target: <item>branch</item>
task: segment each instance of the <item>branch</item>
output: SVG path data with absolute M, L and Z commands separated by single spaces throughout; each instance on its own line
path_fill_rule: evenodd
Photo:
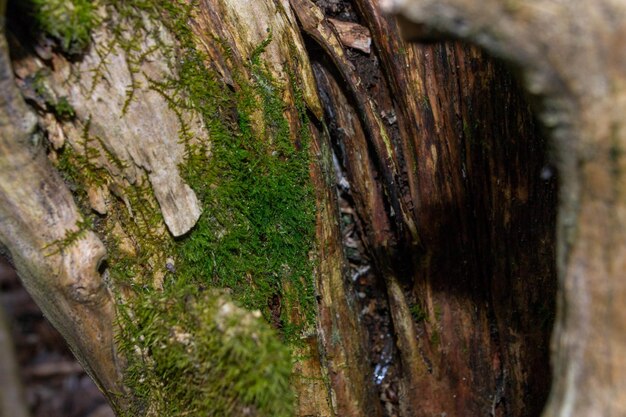
M 87 232 L 69 246 L 58 253 L 46 256 L 43 249 L 53 245 L 75 230 L 82 218 L 69 191 L 60 176 L 51 166 L 39 141 L 36 116 L 27 106 L 14 81 L 5 36 L 0 36 L 0 114 L 0 242 L 6 246 L 25 286 L 50 320 L 68 341 L 79 360 L 101 388 L 110 395 L 121 392 L 119 372 L 114 355 L 113 338 L 113 301 L 96 268 L 105 255 L 104 246 L 93 232 Z

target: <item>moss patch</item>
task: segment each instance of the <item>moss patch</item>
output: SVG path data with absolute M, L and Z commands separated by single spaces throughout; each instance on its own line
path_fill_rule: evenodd
M 76 55 L 81 53 L 89 46 L 91 32 L 97 23 L 94 1 L 86 0 L 20 0 L 20 6 L 32 16 L 37 30 L 57 40 L 62 50 L 71 55 Z
M 147 54 L 136 46 L 148 35 L 158 42 L 158 35 L 140 16 L 140 11 L 163 23 L 176 37 L 180 49 L 167 51 L 176 66 L 177 79 L 150 82 L 148 87 L 160 93 L 179 114 L 192 108 L 202 115 L 212 143 L 203 143 L 192 137 L 181 116 L 180 140 L 186 146 L 186 157 L 179 169 L 202 203 L 203 213 L 192 232 L 176 240 L 168 233 L 150 186 L 140 184 L 119 189 L 119 181 L 93 163 L 102 156 L 115 165 L 122 164 L 101 145 L 102 140 L 89 134 L 89 121 L 85 122 L 83 139 L 78 149 L 65 148 L 59 156 L 59 166 L 84 208 L 88 188 L 117 184 L 119 197 L 110 204 L 107 216 L 91 216 L 97 232 L 102 236 L 108 251 L 108 276 L 117 292 L 119 325 L 118 347 L 128 360 L 126 383 L 137 399 L 128 415 L 234 415 L 283 416 L 292 415 L 290 347 L 299 343 L 301 334 L 315 323 L 315 302 L 311 253 L 314 248 L 315 204 L 309 177 L 309 136 L 304 102 L 295 77 L 284 86 L 273 79 L 260 57 L 271 40 L 271 35 L 256 49 L 246 68 L 235 74 L 236 88 L 227 89 L 216 73 L 205 67 L 206 57 L 196 50 L 188 22 L 192 4 L 159 0 L 103 1 L 114 18 L 104 22 L 117 37 L 113 45 L 94 45 L 103 59 L 116 47 L 126 52 L 130 72 L 137 74 Z M 301 129 L 294 133 L 286 117 L 283 96 L 287 88 L 295 96 Z M 126 106 L 132 101 L 137 84 L 129 85 Z M 238 307 L 260 312 L 262 320 Z M 224 301 L 226 292 L 235 304 Z M 137 33 L 126 33 L 127 28 L 134 28 Z M 295 309 L 301 319 L 293 320 Z
M 125 318 L 126 323 L 136 323 L 142 327 L 132 328 L 126 325 L 120 345 L 134 348 L 133 358 L 127 371 L 128 379 L 135 382 L 132 387 L 136 395 L 146 400 L 135 405 L 128 415 L 178 416 L 183 415 L 206 416 L 290 416 L 292 400 L 289 387 L 291 369 L 288 349 L 279 342 L 271 328 L 251 314 L 224 300 L 216 292 L 178 298 L 178 292 L 169 288 L 157 297 L 141 298 L 142 305 L 135 304 L 131 310 L 142 316 Z
M 55 115 L 60 120 L 69 120 L 75 117 L 75 111 L 65 96 L 57 97 L 49 87 L 46 82 L 47 77 L 50 75 L 50 71 L 46 69 L 42 69 L 34 73 L 36 74 L 29 79 L 33 90 L 37 104 Z
M 288 122 L 283 115 L 284 108 L 280 88 L 263 68 L 258 57 L 260 48 L 249 66 L 255 80 L 250 83 L 240 80 L 240 88 L 226 105 L 234 106 L 234 118 L 229 125 L 223 124 L 224 116 L 207 118 L 214 156 L 210 161 L 206 159 L 207 150 L 201 146 L 189 146 L 189 159 L 183 167 L 184 176 L 206 206 L 204 212 L 194 232 L 177 244 L 178 260 L 188 268 L 184 272 L 189 279 L 198 279 L 206 285 L 230 288 L 233 292 L 233 296 L 249 309 L 260 310 L 266 319 L 282 330 L 285 339 L 292 342 L 297 340 L 302 324 L 293 326 L 288 317 L 289 305 L 297 304 L 306 313 L 309 325 L 313 321 L 315 309 L 312 276 L 312 267 L 309 257 L 314 239 L 314 205 L 308 170 L 308 135 L 302 133 L 298 138 L 300 147 L 294 145 Z M 224 96 L 222 91 L 212 91 L 207 86 L 216 85 L 202 68 L 194 68 L 200 57 L 185 63 L 181 72 L 181 80 L 189 86 L 197 102 L 206 103 L 214 97 Z M 253 115 L 260 108 L 265 129 L 261 138 L 255 129 Z
M 427 314 L 424 310 L 419 303 L 414 303 L 409 306 L 409 309 L 412 317 L 415 323 L 420 323 L 426 320 L 428 316 L 427 315 Z

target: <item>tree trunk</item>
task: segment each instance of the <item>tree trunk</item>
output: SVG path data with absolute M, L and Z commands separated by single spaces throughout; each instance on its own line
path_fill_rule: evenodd
M 621 2 L 565 3 L 542 1 L 527 4 L 499 1 L 477 3 L 462 0 L 445 1 L 396 0 L 387 2 L 409 22 L 408 32 L 417 37 L 445 34 L 470 40 L 513 63 L 521 72 L 528 92 L 536 98 L 538 114 L 550 133 L 559 168 L 560 192 L 558 231 L 558 259 L 559 289 L 557 317 L 552 341 L 554 382 L 545 416 L 568 416 L 623 415 L 626 411 L 626 398 L 623 393 L 626 382 L 626 373 L 623 305 L 626 294 L 623 263 L 625 246 L 623 242 L 624 231 L 622 182 L 624 157 L 623 106 L 625 68 L 621 50 L 616 47 L 622 39 L 626 6 Z
M 573 42 L 560 56 L 558 37 L 551 30 L 552 8 L 567 10 L 562 24 L 586 29 L 598 44 L 613 45 L 577 20 L 576 12 L 548 1 L 531 6 L 494 2 L 486 12 L 466 1 L 393 1 L 408 35 L 431 39 L 446 33 L 467 38 L 522 67 L 529 93 L 543 96 L 542 122 L 552 129 L 554 157 L 508 68 L 474 47 L 454 42 L 421 45 L 404 42 L 395 20 L 381 13 L 376 0 L 138 1 L 9 1 L 7 37 L 0 40 L 0 238 L 25 284 L 120 415 L 379 416 L 539 416 L 552 385 L 548 343 L 555 317 L 558 267 L 560 287 L 554 350 L 554 387 L 546 416 L 620 415 L 624 349 L 618 309 L 624 292 L 620 283 L 619 112 L 607 109 L 619 96 L 602 96 L 602 78 L 585 79 L 583 69 L 561 63 L 565 56 L 577 57 Z M 591 342 L 603 331 L 606 349 Z M 557 182 L 560 195 L 557 262 Z M 610 121 L 599 136 L 598 120 Z M 587 16 L 604 9 L 590 5 Z M 576 105 L 587 110 L 576 120 Z

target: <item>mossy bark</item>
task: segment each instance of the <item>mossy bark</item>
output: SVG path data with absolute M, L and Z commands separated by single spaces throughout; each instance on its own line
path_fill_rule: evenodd
M 187 3 L 153 2 L 100 2 L 97 9 L 99 25 L 90 35 L 95 41 L 77 57 L 57 31 L 26 33 L 16 20 L 10 28 L 13 72 L 4 46 L 3 68 L 9 93 L 4 109 L 8 114 L 3 137 L 7 143 L 2 168 L 5 210 L 12 210 L 11 198 L 21 198 L 20 228 L 46 231 L 41 235 L 27 234 L 5 221 L 2 239 L 27 286 L 88 368 L 121 415 L 176 415 L 181 413 L 208 414 L 291 415 L 296 386 L 296 410 L 299 415 L 331 415 L 332 404 L 326 369 L 320 360 L 316 322 L 314 270 L 334 271 L 342 261 L 315 255 L 315 204 L 309 162 L 315 138 L 309 119 L 321 112 L 312 76 L 293 16 L 284 5 L 260 2 L 248 11 L 228 2 Z M 44 294 L 51 281 L 36 269 L 36 261 L 51 270 L 60 262 L 75 281 L 66 294 Z M 55 25 L 57 16 L 34 1 L 31 7 L 47 25 L 32 24 L 36 31 Z M 35 113 L 26 107 L 17 86 L 36 111 L 43 133 L 37 130 Z M 42 160 L 31 166 L 17 156 L 32 154 Z M 57 312 L 56 306 L 76 299 L 78 306 Z M 15 176 L 15 165 L 31 167 L 36 171 L 21 170 L 23 176 Z M 19 20 L 22 4 L 14 5 L 12 18 Z M 57 195 L 46 208 L 43 192 Z M 82 324 L 108 333 L 92 335 Z M 29 181 L 45 188 L 29 191 Z M 209 291 L 210 286 L 227 290 L 231 293 Z M 62 174 L 65 184 L 51 166 L 50 160 Z M 69 211 L 63 222 L 54 220 Z M 172 375 L 189 378 L 185 383 Z
M 43 13 L 33 25 L 12 24 L 8 32 L 9 46 L 0 44 L 0 82 L 7 93 L 0 104 L 2 158 L 0 162 L 0 237 L 30 290 L 121 415 L 386 416 L 456 415 L 534 416 L 543 408 L 549 386 L 547 342 L 554 317 L 556 181 L 543 139 L 518 87 L 504 67 L 476 49 L 456 43 L 417 45 L 403 41 L 396 21 L 382 14 L 377 1 L 263 0 L 242 3 L 234 0 L 167 1 L 145 0 L 96 2 L 91 15 L 71 20 L 89 29 L 91 44 L 76 49 L 71 37 L 81 29 L 53 30 L 55 17 L 33 0 L 26 3 Z M 386 326 L 370 322 L 373 301 L 355 288 L 364 273 L 374 285 Z M 579 183 L 562 179 L 565 201 L 561 225 L 575 212 Z M 345 211 L 360 242 L 346 242 Z M 620 147 L 613 145 L 613 173 L 619 172 Z M 360 251 L 359 272 L 349 252 Z M 377 339 L 389 341 L 383 355 Z M 338 27 L 355 29 L 348 36 Z M 570 165 L 570 154 L 558 161 Z

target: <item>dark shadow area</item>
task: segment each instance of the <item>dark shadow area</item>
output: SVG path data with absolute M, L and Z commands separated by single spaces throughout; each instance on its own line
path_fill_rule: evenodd
M 312 58 L 335 158 L 344 244 L 351 270 L 346 285 L 361 308 L 360 321 L 369 337 L 372 377 L 375 381 L 381 369 L 388 369 L 387 380 L 378 387 L 387 416 L 416 415 L 539 417 L 551 387 L 550 338 L 555 316 L 556 285 L 556 220 L 558 181 L 549 157 L 549 144 L 541 132 L 520 87 L 504 65 L 475 48 L 455 42 L 424 45 L 405 45 L 406 50 L 382 51 L 390 45 L 378 44 L 369 57 L 348 49 L 347 54 L 382 119 L 390 141 L 393 161 L 401 167 L 397 176 L 389 177 L 389 161 L 376 152 L 352 88 L 323 49 L 311 41 L 306 43 Z M 317 2 L 331 16 L 369 24 L 364 16 L 357 17 L 345 1 Z M 394 322 L 391 306 L 407 306 L 412 324 Z M 412 244 L 405 233 L 411 221 L 418 226 L 419 245 Z M 403 295 L 389 293 L 391 275 L 401 283 Z M 401 95 L 412 88 L 405 82 L 417 82 L 421 96 Z M 381 340 L 395 341 L 386 352 Z M 412 347 L 400 341 L 418 339 Z M 406 369 L 411 360 L 420 370 Z M 381 292 L 390 300 L 380 300 Z
M 435 170 L 424 171 L 420 180 L 432 181 L 438 191 L 422 197 L 418 220 L 426 254 L 413 257 L 416 272 L 409 293 L 424 313 L 424 320 L 418 324 L 427 340 L 421 353 L 432 363 L 434 380 L 455 394 L 458 402 L 492 416 L 540 416 L 552 385 L 549 352 L 551 331 L 554 323 L 556 292 L 556 240 L 557 180 L 549 159 L 548 144 L 534 118 L 519 86 L 503 64 L 492 60 L 481 52 L 462 44 L 436 44 L 427 47 L 435 80 L 427 86 L 431 107 L 424 129 L 439 132 L 425 148 L 435 149 L 438 156 Z

